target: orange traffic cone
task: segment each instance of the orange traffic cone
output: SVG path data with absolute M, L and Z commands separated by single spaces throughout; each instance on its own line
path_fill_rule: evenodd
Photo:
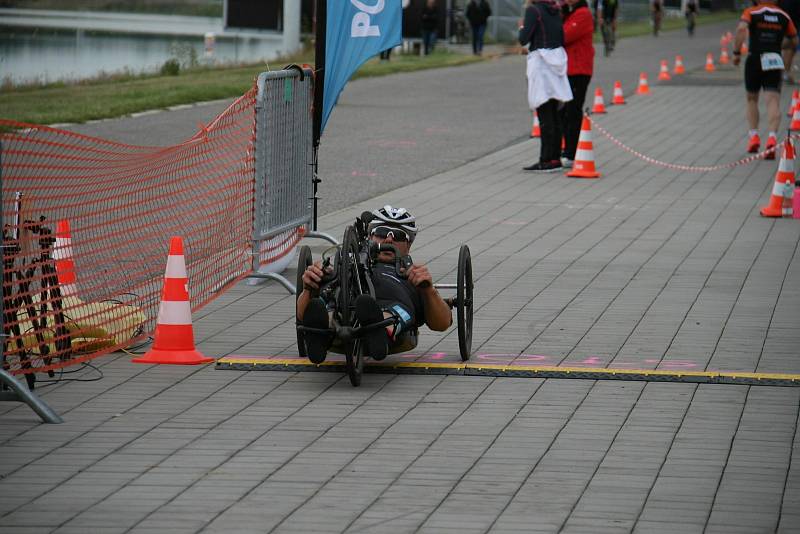
M 784 150 L 779 164 L 779 168 L 776 174 L 769 204 L 761 208 L 760 214 L 765 217 L 779 217 L 792 215 L 792 204 L 794 185 L 794 150 L 790 139 L 786 139 L 784 146 Z
M 596 171 L 593 152 L 593 145 L 591 135 L 591 124 L 588 117 L 584 116 L 583 119 L 576 153 L 572 170 L 568 172 L 566 176 L 570 177 L 591 178 L 596 178 L 601 175 Z
M 794 132 L 800 131 L 800 99 L 793 110 L 792 119 L 789 127 L 789 131 Z
M 727 50 L 727 48 L 722 48 L 720 54 L 719 63 L 725 65 L 729 64 L 729 58 Z
M 708 53 L 707 56 L 706 60 L 705 69 L 707 72 L 713 72 L 716 70 L 715 67 L 712 53 Z
M 671 76 L 670 76 L 668 67 L 667 60 L 662 60 L 660 66 L 660 72 L 658 78 L 659 81 L 664 81 L 671 80 Z
M 537 138 L 541 137 L 541 132 L 540 125 L 536 111 L 532 112 L 533 117 L 532 128 L 530 134 L 530 138 Z
M 600 87 L 597 87 L 595 93 L 593 106 L 592 113 L 602 114 L 606 113 L 602 91 Z
M 180 237 L 172 237 L 159 310 L 154 342 L 151 348 L 144 356 L 132 359 L 133 363 L 193 365 L 212 362 L 215 358 L 208 358 L 195 349 L 188 288 L 188 278 L 185 266 L 182 241 Z
M 740 51 L 742 56 L 747 56 L 749 51 L 748 46 L 746 42 L 744 42 L 741 47 Z
M 626 103 L 624 97 L 622 89 L 621 82 L 619 81 L 615 81 L 613 92 L 612 105 L 623 105 Z
M 77 295 L 77 282 L 71 242 L 71 232 L 70 225 L 68 220 L 59 220 L 56 227 L 55 240 L 52 255 L 54 261 L 61 297 Z
M 787 114 L 790 117 L 794 116 L 793 115 L 794 110 L 797 105 L 798 101 L 800 101 L 800 90 L 796 89 L 793 92 L 791 101 L 791 105 Z
M 679 74 L 683 74 L 685 73 L 685 69 L 683 64 L 682 57 L 681 55 L 676 55 L 675 60 L 673 73 L 677 75 Z
M 639 83 L 637 89 L 637 94 L 641 95 L 645 95 L 650 93 L 647 77 L 647 73 L 643 72 L 640 75 Z

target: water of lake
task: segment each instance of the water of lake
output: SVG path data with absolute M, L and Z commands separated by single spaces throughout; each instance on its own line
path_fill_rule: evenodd
M 199 62 L 206 61 L 203 37 L 112 34 L 83 31 L 39 30 L 4 27 L 0 32 L 0 82 L 7 80 L 17 83 L 28 81 L 52 81 L 92 77 L 102 73 L 110 73 L 128 70 L 135 73 L 157 71 L 166 60 L 175 57 L 185 63 L 190 57 L 189 49 L 193 49 Z M 269 40 L 253 38 L 217 38 L 214 50 L 213 61 L 223 63 L 268 61 L 278 56 L 281 45 L 280 40 Z

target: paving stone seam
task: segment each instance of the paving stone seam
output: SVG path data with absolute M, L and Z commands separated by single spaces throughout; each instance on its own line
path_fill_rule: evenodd
M 443 427 L 436 437 L 430 440 L 427 446 L 412 460 L 407 465 L 406 469 L 423 456 L 442 435 L 457 422 L 460 417 L 470 409 L 481 396 L 496 380 L 492 379 L 486 383 L 479 393 L 475 395 L 468 405 L 464 406 L 458 415 L 453 416 L 451 422 Z M 348 530 L 358 519 L 362 517 L 364 512 L 369 509 L 372 504 L 378 501 L 388 488 L 402 476 L 405 470 L 397 474 L 388 485 L 378 492 L 372 500 L 367 503 L 357 515 L 344 527 L 343 532 Z M 323 484 L 314 495 L 344 469 L 351 464 L 357 458 L 353 458 Z M 365 447 L 364 450 L 373 444 L 391 428 L 401 420 L 398 419 Z M 419 406 L 426 399 L 428 394 L 419 400 L 412 408 Z M 287 515 L 284 519 L 284 521 L 297 511 L 299 507 Z M 436 387 L 444 382 L 447 378 L 442 378 Z M 274 527 L 270 532 L 278 528 L 279 524 Z M 406 413 L 411 412 L 410 408 Z M 536 389 L 537 392 L 541 384 Z
M 692 392 L 691 397 L 688 401 L 682 417 L 680 423 L 676 425 L 675 430 L 671 437 L 669 445 L 666 449 L 667 451 L 660 463 L 658 470 L 654 476 L 651 484 L 647 491 L 644 499 L 634 522 L 634 529 L 646 507 L 656 483 L 668 458 L 676 439 L 680 432 L 681 428 L 683 428 L 699 387 L 699 385 L 694 385 Z M 744 403 L 743 406 L 742 411 L 744 410 Z
M 798 250 L 800 250 L 800 241 L 795 242 L 795 248 L 789 260 L 786 265 L 783 276 L 781 280 L 780 286 L 777 292 L 774 304 L 771 311 L 767 329 L 767 333 L 769 332 L 769 328 L 772 324 L 775 317 L 775 313 L 780 299 L 780 296 L 787 281 L 788 274 L 792 265 L 792 259 L 798 256 Z M 769 335 L 765 335 L 761 345 L 761 351 L 755 367 L 757 370 L 763 356 L 767 341 Z M 773 221 L 771 231 L 775 229 L 777 221 Z M 765 239 L 763 244 L 766 245 L 768 239 Z M 760 257 L 761 251 L 760 249 L 758 256 Z
M 605 271 L 608 265 L 631 247 L 649 230 L 659 222 L 660 218 L 664 215 L 695 186 L 697 182 L 688 185 L 685 191 L 673 201 L 670 205 L 666 206 L 662 212 L 658 217 L 654 217 L 651 223 L 641 230 L 637 236 L 631 239 L 629 243 L 623 248 L 612 258 L 608 262 L 605 267 L 597 272 L 586 284 L 562 309 L 562 311 L 584 293 L 589 286 Z M 682 228 L 688 223 L 688 219 L 702 206 L 704 200 L 713 195 L 716 187 L 722 183 L 721 179 L 714 188 L 701 200 L 697 204 L 690 214 L 688 214 L 682 223 L 676 227 L 669 238 L 663 240 L 662 244 L 654 250 L 651 253 L 646 260 L 642 262 L 638 269 L 630 276 L 629 280 L 632 279 L 645 268 L 646 264 L 661 251 Z M 594 322 L 578 340 L 575 347 L 588 333 L 592 326 L 596 325 L 602 315 L 623 291 L 623 286 L 617 293 L 614 299 L 611 300 L 602 312 L 600 312 Z M 536 340 L 551 324 L 557 320 L 555 316 L 535 339 L 531 340 L 532 345 Z M 571 351 L 562 359 L 560 363 L 567 359 L 571 355 Z M 702 237 L 691 250 L 693 251 L 702 241 Z M 682 261 L 673 271 L 673 274 L 683 263 Z M 687 259 L 691 251 L 689 251 L 684 261 Z M 528 345 L 525 350 L 527 351 L 531 345 Z
M 618 356 L 620 351 L 631 337 L 652 306 L 667 286 L 669 281 L 678 269 L 688 260 L 692 253 L 700 246 L 710 230 L 717 222 L 726 208 L 732 203 L 734 199 L 742 190 L 747 182 L 747 178 L 743 178 L 739 186 L 734 194 L 730 196 L 724 207 L 720 209 L 717 215 L 697 241 L 690 251 L 688 251 L 682 261 L 676 265 L 669 277 L 664 278 L 665 282 L 661 289 L 653 298 L 650 304 L 641 315 L 640 319 L 633 327 L 624 341 L 621 343 L 620 348 L 615 355 L 610 361 L 612 362 Z M 727 175 L 723 175 L 709 192 L 684 219 L 682 223 L 674 230 L 669 238 L 663 240 L 662 244 L 649 256 L 647 261 L 643 261 L 640 266 L 631 277 L 632 279 L 645 268 L 646 264 L 660 251 L 664 248 L 671 239 L 677 235 L 678 231 L 688 223 L 690 218 L 695 212 L 702 207 L 705 200 L 712 196 L 719 186 L 725 183 Z M 714 267 L 717 266 L 735 239 L 735 235 L 726 250 L 721 253 Z M 622 292 L 623 287 L 605 309 L 603 313 L 608 310 L 608 308 Z M 739 228 L 741 229 L 749 217 L 745 214 Z M 705 282 L 707 282 L 715 268 L 711 268 Z M 667 349 L 671 346 L 679 330 L 677 328 L 673 339 Z M 690 305 L 684 318 L 684 322 L 691 309 Z M 594 322 L 593 325 L 597 323 L 602 315 L 602 312 Z M 576 342 L 576 348 L 580 341 Z M 647 227 L 649 230 L 652 224 Z M 580 338 L 583 339 L 586 334 Z M 674 206 L 674 203 L 669 206 Z
M 323 390 L 318 393 L 316 397 L 310 399 L 304 404 L 298 407 L 293 411 L 252 439 L 245 445 L 241 447 L 235 452 L 221 462 L 216 465 L 215 468 L 221 466 L 239 453 L 245 450 L 259 439 L 274 429 L 277 425 L 295 415 L 337 384 L 345 379 L 339 376 L 339 379 L 331 381 Z M 325 432 L 324 432 L 314 440 L 299 450 L 284 462 L 284 465 L 290 462 L 304 451 L 319 439 L 326 435 L 329 431 L 380 392 L 388 384 L 394 380 L 393 377 L 385 382 L 370 395 L 365 397 L 360 404 L 353 406 L 351 411 L 342 415 L 340 419 L 332 423 Z M 186 486 L 174 496 L 147 514 L 134 524 L 128 527 L 124 532 L 130 532 L 143 522 L 192 488 L 198 481 L 194 481 Z M 231 415 L 232 417 L 244 411 L 257 402 L 267 397 L 279 387 L 289 382 L 292 375 L 289 375 L 286 380 L 282 381 L 259 398 L 250 403 Z M 206 526 L 210 525 L 217 518 L 230 508 L 235 503 L 231 503 L 207 522 Z M 225 423 L 223 419 L 219 423 L 191 441 L 193 442 Z M 241 497 L 243 499 L 253 491 L 259 484 L 255 484 L 253 488 Z M 113 492 L 106 496 L 107 499 L 118 492 Z M 239 377 L 245 377 L 249 373 L 242 373 Z M 162 462 L 175 454 L 171 453 Z
M 107 422 L 107 420 L 98 424 L 93 428 L 82 432 L 56 447 L 42 454 L 36 458 L 6 474 L 6 477 L 12 475 L 25 467 L 34 463 L 77 440 L 87 435 L 98 427 Z M 202 367 L 193 372 L 168 386 L 158 393 L 136 403 L 125 411 L 129 412 L 173 388 L 179 387 L 183 381 L 195 374 L 201 372 Z M 8 516 L 28 504 L 45 496 L 61 485 L 77 476 L 81 472 L 79 471 L 60 481 L 56 486 L 50 488 L 36 496 L 32 498 L 28 502 L 13 509 L 3 514 L 0 518 Z M 143 432 L 140 434 L 130 439 L 96 460 L 93 465 L 99 462 L 123 448 L 147 433 Z M 227 381 L 214 392 L 210 392 L 210 396 L 224 389 L 233 383 L 241 379 L 246 374 L 242 374 L 238 376 L 231 376 L 231 380 Z M 195 407 L 192 405 L 187 407 L 183 410 L 170 416 L 166 421 L 176 418 Z M 165 421 L 153 421 L 151 428 L 148 430 L 153 430 Z M 59 527 L 65 525 L 68 520 L 60 524 Z M 288 381 L 290 377 L 288 377 L 280 383 Z M 70 519 L 78 514 L 76 513 Z
M 512 285 L 517 281 L 529 273 L 547 258 L 559 251 L 560 247 L 569 242 L 586 229 L 590 228 L 594 225 L 596 221 L 588 221 L 585 225 L 578 229 L 571 235 L 562 240 L 562 243 L 547 254 L 537 260 L 527 269 L 521 272 L 514 280 L 510 281 L 508 285 Z M 568 223 L 571 218 L 580 216 L 580 212 L 577 211 L 564 220 L 554 222 L 551 227 L 523 244 L 519 249 L 531 247 L 535 242 L 545 238 L 552 233 L 560 229 L 561 226 Z M 594 198 L 596 199 L 603 195 L 611 194 L 616 188 L 621 187 L 629 180 L 636 179 L 632 176 L 616 184 L 609 190 L 600 190 Z M 554 202 L 554 206 L 532 221 L 533 222 L 542 219 L 551 212 L 559 208 L 558 202 Z M 627 198 L 635 194 L 649 183 L 643 180 L 642 183 L 627 195 L 620 200 Z M 500 294 L 500 292 L 488 300 L 482 305 L 475 310 L 478 311 L 492 303 Z M 504 324 L 499 327 L 498 331 L 501 329 L 517 316 L 524 309 L 524 305 L 520 310 L 508 319 Z M 498 263 L 481 275 L 481 277 L 489 276 L 494 269 L 498 267 L 501 263 Z M 634 215 L 632 213 L 608 232 L 606 236 L 613 232 L 615 228 L 624 223 L 630 217 Z M 490 342 L 492 338 L 490 337 L 475 349 L 478 350 L 486 344 Z M 565 194 L 567 198 L 574 197 L 568 189 Z M 609 206 L 603 214 L 610 212 L 614 206 Z M 590 251 L 592 247 L 579 256 L 578 259 Z M 662 190 L 670 185 L 669 182 L 665 182 Z M 476 286 L 479 285 L 480 279 L 476 279 Z M 588 192 L 590 188 L 586 188 L 583 192 Z M 502 242 L 495 244 L 495 246 L 502 245 Z M 598 239 L 599 245 L 603 239 Z M 474 256 L 480 257 L 480 252 Z M 557 275 L 551 282 L 555 281 Z M 435 348 L 435 344 L 431 349 Z
M 569 511 L 562 521 L 557 531 L 560 532 L 565 528 L 568 521 L 595 475 L 613 447 L 615 441 L 629 420 L 631 415 L 645 391 L 648 384 L 643 384 L 635 400 L 631 402 L 630 406 L 626 414 L 624 421 L 621 423 L 611 439 L 607 448 L 597 463 L 591 475 L 587 480 L 580 495 L 571 506 Z M 651 491 L 657 477 L 654 477 L 649 490 Z M 697 385 L 693 388 L 696 392 Z
M 495 517 L 486 530 L 486 532 L 491 532 L 499 519 L 500 519 L 523 488 L 543 459 L 552 448 L 553 445 L 558 439 L 561 434 L 578 411 L 591 394 L 598 382 L 595 382 L 591 387 L 587 388 L 582 398 L 575 408 L 565 420 L 557 432 L 553 436 L 545 451 L 541 455 L 529 468 L 524 478 L 514 492 L 508 498 L 504 506 L 496 513 Z
M 623 219 L 615 226 L 608 231 L 604 236 L 600 237 L 594 245 L 586 249 L 583 253 L 576 257 L 557 274 L 552 278 L 550 282 L 539 290 L 531 299 L 527 305 L 522 307 L 518 312 L 513 315 L 502 325 L 498 331 L 508 324 L 524 310 L 539 295 L 553 284 L 571 267 L 582 258 L 599 246 L 603 246 L 603 239 L 611 234 L 623 225 L 630 219 L 642 211 L 644 207 L 639 207 L 629 215 Z M 650 224 L 640 231 L 636 238 L 632 239 L 614 258 L 616 258 L 636 241 L 636 239 L 653 226 L 658 218 L 654 217 Z M 671 204 L 665 207 L 661 213 L 665 212 L 670 208 L 690 190 L 694 184 L 687 184 L 685 189 L 681 195 L 676 197 Z M 555 315 L 542 330 L 542 332 L 533 338 L 523 352 L 529 349 L 530 347 L 547 328 L 557 319 L 558 315 Z M 539 263 L 552 254 L 558 251 L 557 248 L 550 253 L 531 265 L 530 269 L 522 273 L 518 279 L 524 276 L 536 267 Z M 586 229 L 594 226 L 596 220 L 592 221 L 588 221 L 586 225 L 573 235 L 578 235 Z M 640 186 L 633 190 L 629 196 L 633 195 L 640 189 L 648 185 L 649 181 L 643 180 Z M 664 181 L 663 187 L 659 190 L 657 194 L 672 185 L 673 181 Z M 598 219 L 612 210 L 610 206 L 605 212 L 597 216 Z M 587 287 L 602 271 L 601 269 L 587 284 Z M 488 338 L 484 345 L 490 342 L 492 338 Z M 634 175 L 628 179 L 636 179 Z M 578 293 L 570 302 L 577 298 Z M 620 181 L 620 186 L 624 183 Z M 565 242 L 570 242 L 570 238 Z M 479 350 L 483 345 L 478 347 Z
M 781 504 L 779 508 L 778 517 L 777 531 L 781 532 L 781 525 L 785 518 L 784 514 L 784 510 L 786 503 L 789 486 L 790 475 L 792 472 L 792 462 L 796 460 L 794 456 L 794 450 L 799 447 L 793 446 L 795 447 L 790 447 L 788 465 L 785 476 Z M 800 410 L 798 410 L 798 414 L 795 420 L 795 427 L 792 442 L 793 444 L 797 444 L 800 439 Z
M 741 410 L 738 419 L 735 431 L 732 433 L 731 438 L 728 444 L 728 450 L 726 455 L 724 464 L 720 472 L 716 482 L 716 489 L 704 523 L 703 529 L 704 533 L 708 529 L 710 520 L 719 494 L 719 490 L 730 460 L 737 433 L 738 434 L 750 394 L 753 390 L 751 386 L 747 386 L 747 392 L 744 401 L 741 406 Z
M 108 388 L 89 397 L 61 413 L 61 415 L 66 415 L 79 408 L 90 404 L 101 396 L 109 394 L 115 389 L 123 386 L 149 371 L 153 366 L 134 367 L 140 370 L 130 375 L 120 382 L 111 384 Z M 25 433 L 36 430 L 42 424 L 36 420 L 31 427 L 20 433 L 10 437 L 1 443 L 0 445 L 8 443 L 12 440 L 22 437 Z M 102 365 L 110 365 L 120 359 L 124 359 L 128 356 L 123 353 L 111 359 L 106 359 Z M 18 410 L 29 411 L 30 409 L 25 403 L 15 404 L 13 409 L 8 411 Z M 57 393 L 59 388 L 60 389 L 69 383 L 54 386 L 53 390 L 46 393 Z M 130 409 L 133 409 L 150 399 L 145 399 Z M 67 445 L 75 439 L 80 439 L 81 435 L 61 445 Z M 5 474 L 5 476 L 9 476 L 19 469 L 13 471 Z M 42 456 L 32 461 L 41 460 Z M 199 372 L 201 368 L 199 368 L 194 372 Z M 173 383 L 170 387 L 177 385 Z M 165 388 L 162 392 L 166 390 L 170 388 Z

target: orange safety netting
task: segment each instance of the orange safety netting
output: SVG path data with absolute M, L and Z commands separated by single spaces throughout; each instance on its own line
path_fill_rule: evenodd
M 184 239 L 192 307 L 195 311 L 252 270 L 252 256 L 255 162 L 255 88 L 236 100 L 225 112 L 184 143 L 168 147 L 131 146 L 48 127 L 0 120 L 0 160 L 3 212 L 3 292 L 4 368 L 13 373 L 41 372 L 84 361 L 146 338 L 155 328 L 169 240 L 174 234 Z M 300 239 L 300 229 L 294 229 L 261 246 L 261 263 L 284 253 Z

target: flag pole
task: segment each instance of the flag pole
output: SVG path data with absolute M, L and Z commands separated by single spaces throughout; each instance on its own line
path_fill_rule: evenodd
M 316 13 L 315 22 L 315 66 L 313 112 L 313 209 L 312 231 L 317 231 L 318 211 L 318 185 L 321 181 L 318 174 L 318 154 L 321 135 L 324 89 L 327 15 L 327 0 L 316 0 L 315 9 Z

